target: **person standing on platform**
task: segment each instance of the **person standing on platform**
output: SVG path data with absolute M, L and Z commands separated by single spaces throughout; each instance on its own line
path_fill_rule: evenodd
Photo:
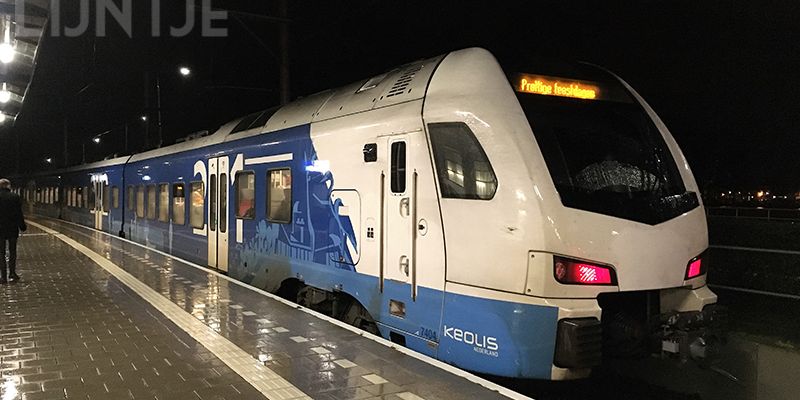
M 16 273 L 17 241 L 20 231 L 26 231 L 27 227 L 23 216 L 21 200 L 19 196 L 10 190 L 11 182 L 7 179 L 0 179 L 0 262 L 2 263 L 0 271 L 0 284 L 7 284 L 6 257 L 6 244 L 8 244 L 8 259 L 7 263 L 8 271 L 8 279 L 13 282 L 18 281 L 19 277 Z

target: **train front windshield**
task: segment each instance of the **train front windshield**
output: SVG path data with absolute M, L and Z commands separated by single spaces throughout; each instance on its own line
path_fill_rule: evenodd
M 619 82 L 608 80 L 604 82 L 580 80 L 540 75 L 521 74 L 511 78 L 518 98 L 532 128 L 562 202 L 565 206 L 651 224 L 664 222 L 698 206 L 697 194 L 687 192 L 675 162 L 662 136 L 645 111 Z

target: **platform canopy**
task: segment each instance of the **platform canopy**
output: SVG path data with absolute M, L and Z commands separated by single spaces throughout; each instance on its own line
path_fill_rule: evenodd
M 50 0 L 0 0 L 0 109 L 7 119 L 14 121 L 20 112 L 34 74 L 39 46 L 48 24 Z M 13 48 L 13 59 L 8 55 Z

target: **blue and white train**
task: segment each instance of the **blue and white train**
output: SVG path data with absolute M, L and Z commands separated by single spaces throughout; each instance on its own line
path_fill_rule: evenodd
M 682 152 L 659 117 L 630 86 L 604 69 L 585 64 L 527 66 L 521 72 L 504 70 L 489 51 L 473 48 L 411 63 L 373 77 L 233 121 L 210 135 L 152 151 L 31 177 L 21 190 L 38 213 L 68 220 L 127 238 L 227 274 L 251 285 L 271 291 L 423 353 L 468 370 L 501 376 L 559 380 L 586 377 L 605 354 L 643 349 L 699 357 L 711 347 L 717 297 L 706 285 L 707 227 L 697 185 Z

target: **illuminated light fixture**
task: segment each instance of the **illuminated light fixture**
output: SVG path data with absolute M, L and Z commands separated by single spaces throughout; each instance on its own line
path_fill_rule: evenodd
M 7 83 L 4 82 L 2 86 L 2 90 L 0 90 L 0 103 L 7 103 L 11 98 L 11 93 L 7 88 Z
M 139 118 L 143 121 L 146 122 L 148 119 L 149 118 L 145 115 L 143 115 Z
M 597 265 L 581 261 L 568 259 L 563 257 L 554 256 L 554 276 L 559 283 L 566 284 L 589 285 L 617 285 L 616 275 L 613 269 L 609 266 Z
M 698 256 L 690 261 L 687 266 L 686 272 L 685 279 L 686 280 L 692 279 L 704 275 L 706 272 L 706 266 L 702 262 L 702 256 Z
M 7 117 L 4 113 L 0 113 L 0 123 L 4 123 L 6 121 Z
M 45 160 L 48 164 L 52 163 L 52 158 L 46 158 Z
M 10 17 L 6 17 L 4 24 L 5 25 L 3 41 L 0 45 L 0 62 L 6 64 L 10 63 L 14 60 L 15 54 L 15 50 L 12 44 L 11 37 L 11 22 Z
M 101 138 L 99 137 L 95 137 L 91 140 L 93 140 L 93 142 L 99 144 L 101 142 Z
M 314 160 L 311 165 L 306 166 L 306 171 L 310 172 L 314 172 L 325 173 L 330 171 L 330 162 L 327 160 Z
M 185 66 L 183 66 L 179 68 L 179 72 L 182 76 L 187 77 L 192 73 L 191 69 Z

